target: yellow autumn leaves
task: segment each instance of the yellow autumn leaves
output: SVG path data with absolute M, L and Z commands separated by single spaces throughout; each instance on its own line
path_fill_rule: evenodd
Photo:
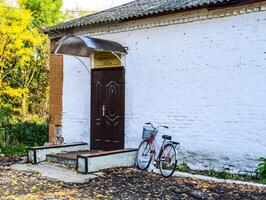
M 11 8 L 5 4 L 0 2 L 0 107 L 8 106 L 14 111 L 20 110 L 20 115 L 26 115 L 28 111 L 27 104 L 31 85 L 34 81 L 38 81 L 35 77 L 39 74 L 42 67 L 47 67 L 47 58 L 43 58 L 48 54 L 48 40 L 47 36 L 43 34 L 32 24 L 33 22 L 31 11 L 21 8 L 15 9 Z

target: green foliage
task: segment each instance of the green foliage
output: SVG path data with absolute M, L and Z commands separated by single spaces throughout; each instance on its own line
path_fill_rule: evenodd
M 37 119 L 32 118 L 31 120 L 22 120 L 12 117 L 12 113 L 9 109 L 5 108 L 0 108 L 0 153 L 3 153 L 8 156 L 16 156 L 25 155 L 27 147 L 43 145 L 48 139 L 48 121 L 41 121 Z
M 184 162 L 180 164 L 178 164 L 176 169 L 177 171 L 186 172 L 194 174 L 198 174 L 207 176 L 214 177 L 218 178 L 235 180 L 246 181 L 259 182 L 259 180 L 255 177 L 251 175 L 247 174 L 236 174 L 230 173 L 229 169 L 225 168 L 222 168 L 222 169 L 218 171 L 213 169 L 205 170 L 193 170 Z
M 33 20 L 34 20 L 31 15 L 31 11 L 23 9 L 12 9 L 0 3 L 0 107 L 7 107 L 11 109 L 14 115 L 19 115 L 24 118 L 28 115 L 28 109 L 33 113 L 38 113 L 39 109 L 33 110 L 36 108 L 35 104 L 37 104 L 41 107 L 46 107 L 42 111 L 47 109 L 46 98 L 49 73 L 48 75 L 48 40 L 47 36 L 39 32 L 39 30 L 31 25 Z M 36 101 L 31 101 L 34 97 Z
M 256 174 L 258 178 L 259 178 L 262 183 L 266 184 L 266 158 L 260 158 L 261 164 L 260 162 L 256 170 Z
M 191 170 L 188 165 L 184 162 L 180 163 L 182 164 L 178 164 L 176 170 L 182 172 L 189 172 Z
M 34 19 L 32 22 L 34 26 L 41 28 L 54 25 L 57 23 L 62 21 L 65 17 L 60 10 L 62 6 L 62 0 L 20 0 L 19 3 L 21 7 L 31 10 L 33 15 Z
M 1 0 L 0 3 L 0 107 L 5 107 L 11 109 L 14 116 L 18 116 L 25 119 L 32 114 L 45 118 L 47 114 L 48 104 L 49 58 L 49 38 L 39 30 L 45 27 L 56 24 L 64 19 L 64 15 L 62 15 L 60 9 L 62 5 L 62 0 L 19 0 L 20 9 L 12 9 L 6 2 L 5 0 Z
M 40 123 L 32 121 L 17 121 L 16 123 L 12 124 L 12 127 L 9 134 L 10 134 L 10 139 L 11 143 L 16 144 L 16 143 L 20 144 L 24 144 L 28 146 L 37 146 L 42 145 L 46 142 L 48 141 L 48 122 Z
M 28 146 L 27 146 L 23 144 L 20 144 L 16 145 L 8 145 L 4 147 L 0 148 L 0 152 L 6 156 L 9 156 L 20 157 L 26 154 Z
M 71 12 L 71 10 L 66 10 L 65 13 L 67 14 L 66 19 L 67 20 L 71 20 L 82 17 L 88 15 L 96 13 L 94 12 L 96 11 L 91 11 L 85 10 L 77 6 L 74 8 L 72 9 L 76 11 L 75 12 Z
M 12 118 L 10 109 L 8 108 L 0 108 L 0 146 L 5 147 L 7 143 L 8 139 L 8 135 L 7 130 L 10 130 L 11 126 L 11 118 Z
M 45 34 L 41 33 L 40 29 L 47 26 L 53 25 L 64 18 L 60 11 L 62 4 L 62 0 L 19 0 L 20 9 L 12 9 L 4 0 L 0 0 L 0 152 L 10 155 L 25 153 L 26 146 L 43 145 L 48 139 L 48 123 L 43 119 L 47 118 L 48 103 L 49 57 L 49 39 Z

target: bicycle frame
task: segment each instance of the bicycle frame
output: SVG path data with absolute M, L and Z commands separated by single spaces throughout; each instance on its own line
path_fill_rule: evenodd
M 164 147 L 165 147 L 167 143 L 165 139 L 164 139 L 159 151 L 159 153 L 156 152 L 156 147 L 155 138 L 157 137 L 153 136 L 153 138 L 148 141 L 151 145 L 151 151 L 150 149 L 152 156 L 152 160 L 157 161 L 155 162 L 159 162 L 160 157 L 161 153 L 162 151 L 163 153 Z
M 159 162 L 160 156 L 161 156 L 161 152 L 163 152 L 164 148 L 167 144 L 172 143 L 173 145 L 172 141 L 167 142 L 165 138 L 161 146 L 158 155 L 156 152 L 156 148 L 155 141 L 157 133 L 156 135 L 152 135 L 151 138 L 148 139 L 147 142 L 150 143 L 151 147 L 150 153 L 152 154 L 152 160 L 157 161 L 155 162 Z M 150 123 L 144 123 L 146 124 L 151 126 L 151 127 L 155 129 L 155 131 L 159 132 L 159 130 L 157 130 L 161 127 L 168 128 L 167 126 L 159 125 L 161 126 L 154 127 L 152 123 L 148 122 Z M 180 146 L 178 145 L 179 146 L 175 148 L 175 152 L 176 151 L 178 150 Z M 145 153 L 145 150 L 144 151 Z
M 169 128 L 166 126 L 161 126 L 155 127 L 150 123 L 144 123 L 149 126 L 150 124 L 151 128 L 144 126 L 143 129 L 142 139 L 143 139 L 139 146 L 137 156 L 137 167 L 142 170 L 146 170 L 152 163 L 154 167 L 159 168 L 161 173 L 164 177 L 168 177 L 172 175 L 176 169 L 177 163 L 178 163 L 177 152 L 180 146 L 179 142 L 172 141 L 172 137 L 168 135 L 162 135 L 163 140 L 159 149 L 159 145 L 157 145 L 156 141 L 156 137 L 159 131 L 158 128 L 160 127 Z M 156 151 L 158 151 L 159 150 L 158 154 Z
M 148 139 L 147 142 L 150 143 L 151 147 L 150 153 L 152 154 L 152 160 L 153 160 L 157 163 L 158 163 L 160 158 L 161 152 L 163 152 L 164 148 L 166 144 L 171 143 L 170 141 L 168 142 L 166 142 L 166 139 L 164 139 L 162 144 L 161 146 L 158 155 L 156 152 L 156 145 L 155 138 L 156 140 L 156 135 L 152 135 L 151 138 Z M 164 127 L 169 128 L 165 126 L 162 126 L 154 127 L 150 122 L 150 124 L 154 129 L 158 131 L 158 128 L 160 127 Z M 175 151 L 177 150 L 176 148 Z M 144 151 L 145 153 L 145 150 Z

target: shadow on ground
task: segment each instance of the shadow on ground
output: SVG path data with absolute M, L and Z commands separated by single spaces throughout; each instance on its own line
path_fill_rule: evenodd
M 220 183 L 215 183 L 193 179 L 172 177 L 170 178 L 164 178 L 160 175 L 140 171 L 134 168 L 123 168 L 108 170 L 105 171 L 103 177 L 97 177 L 80 184 L 58 182 L 44 177 L 37 173 L 31 172 L 21 172 L 9 169 L 9 163 L 0 162 L 0 199 L 25 199 L 29 200 L 34 199 L 55 199 L 59 200 L 70 199 L 152 199 L 206 199 L 210 200 L 215 199 L 223 200 L 238 199 L 255 199 L 266 200 L 266 189 L 248 186 Z

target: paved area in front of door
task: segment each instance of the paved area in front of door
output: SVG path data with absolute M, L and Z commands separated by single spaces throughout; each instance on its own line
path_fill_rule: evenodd
M 266 189 L 256 187 L 221 183 L 216 183 L 194 179 L 173 177 L 169 178 L 164 178 L 160 175 L 137 170 L 134 168 L 121 168 L 104 171 L 104 175 L 89 179 L 83 183 L 69 183 L 57 181 L 40 175 L 39 173 L 28 171 L 17 171 L 6 166 L 4 168 L 0 161 L 0 199 L 19 199 L 23 200 L 52 199 L 60 200 L 71 199 L 153 199 L 220 199 L 228 200 L 233 199 L 257 199 L 266 200 Z
M 35 165 L 23 163 L 18 163 L 11 166 L 11 170 L 30 172 L 28 171 L 36 172 L 40 174 L 45 177 L 56 180 L 58 180 L 65 183 L 83 183 L 90 179 L 92 179 L 98 177 L 103 176 L 103 172 L 98 172 L 90 174 L 85 174 L 77 173 L 75 168 L 71 169 L 70 169 L 59 164 L 53 163 L 42 162 L 42 163 Z

